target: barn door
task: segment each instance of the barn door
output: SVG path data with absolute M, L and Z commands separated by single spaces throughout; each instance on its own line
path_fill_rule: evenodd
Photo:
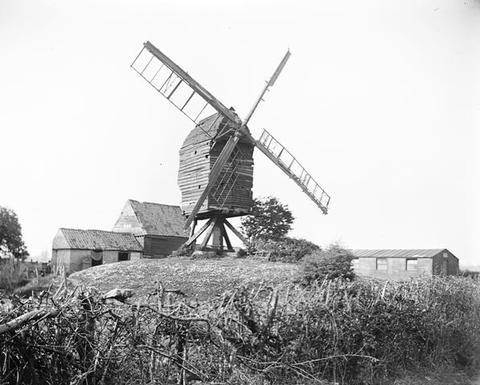
M 91 267 L 101 265 L 103 264 L 103 254 L 101 250 L 96 250 L 91 252 Z
M 441 274 L 442 276 L 446 276 L 448 271 L 448 262 L 446 258 L 444 258 L 442 259 L 441 268 Z

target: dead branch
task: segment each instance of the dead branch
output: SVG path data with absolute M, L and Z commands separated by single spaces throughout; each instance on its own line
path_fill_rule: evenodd
M 0 335 L 6 332 L 18 329 L 19 328 L 29 322 L 44 318 L 54 317 L 59 314 L 60 310 L 59 308 L 48 311 L 44 309 L 33 310 L 5 323 L 0 325 Z
M 171 355 L 164 352 L 156 348 L 149 345 L 137 345 L 137 347 L 142 348 L 153 351 L 158 354 L 172 361 L 173 363 L 193 376 L 197 377 L 201 381 L 206 381 L 205 376 L 200 372 L 191 364 L 187 361 L 177 355 Z M 188 365 L 192 367 L 190 369 L 185 366 L 185 363 L 190 364 Z

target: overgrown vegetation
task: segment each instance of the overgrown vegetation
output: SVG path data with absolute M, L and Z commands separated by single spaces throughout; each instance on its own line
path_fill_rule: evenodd
M 295 263 L 300 261 L 306 256 L 321 250 L 320 247 L 313 243 L 304 239 L 300 239 L 288 237 L 284 237 L 276 240 L 266 239 L 259 239 L 251 241 L 248 248 L 249 255 L 255 255 L 259 257 L 263 257 L 272 262 L 282 262 Z
M 433 278 L 397 283 L 337 279 L 317 281 L 306 287 L 297 285 L 241 287 L 204 302 L 192 302 L 174 288 L 165 288 L 159 283 L 147 301 L 126 303 L 103 297 L 92 290 L 60 288 L 55 294 L 44 294 L 36 299 L 22 300 L 13 296 L 1 306 L 9 310 L 0 313 L 0 346 L 2 383 L 91 384 L 202 383 L 257 384 L 311 384 L 331 381 L 341 384 L 391 384 L 396 376 L 407 370 L 411 371 L 450 367 L 470 372 L 478 368 L 480 354 L 480 289 L 477 281 L 463 278 Z
M 293 215 L 288 206 L 281 203 L 275 197 L 270 197 L 263 199 L 255 199 L 252 215 L 248 216 L 242 220 L 242 229 L 248 240 L 247 253 L 252 256 L 262 257 L 272 262 L 279 262 L 296 263 L 302 260 L 306 256 L 321 250 L 319 246 L 307 240 L 288 237 L 287 234 L 291 230 L 294 219 Z
M 344 249 L 337 245 L 333 244 L 326 251 L 318 250 L 311 253 L 302 260 L 302 275 L 300 281 L 307 285 L 319 280 L 330 279 L 328 280 L 339 278 L 349 280 L 354 279 L 355 275 L 352 264 L 353 255 L 349 251 Z
M 8 259 L 0 260 L 0 289 L 10 292 L 16 288 L 24 285 L 28 283 L 28 279 L 26 279 L 26 267 L 11 258 Z

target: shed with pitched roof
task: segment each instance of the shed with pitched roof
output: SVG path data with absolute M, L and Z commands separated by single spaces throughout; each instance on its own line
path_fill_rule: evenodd
M 188 235 L 184 229 L 185 218 L 179 206 L 154 203 L 152 202 L 140 202 L 129 198 L 124 206 L 121 213 L 112 230 L 115 232 L 130 233 L 135 236 L 142 247 L 144 257 L 156 258 L 165 257 L 169 255 L 187 241 Z
M 97 230 L 85 230 L 64 228 L 60 228 L 54 238 L 52 248 L 52 263 L 55 269 L 63 267 L 66 273 L 70 273 L 101 264 L 138 259 L 142 256 L 142 247 L 132 233 L 125 233 Z
M 406 279 L 419 276 L 446 275 L 457 275 L 459 271 L 459 261 L 457 257 L 447 249 L 356 249 L 350 250 L 354 257 L 353 262 L 353 266 L 355 271 L 358 275 L 378 278 L 391 279 Z

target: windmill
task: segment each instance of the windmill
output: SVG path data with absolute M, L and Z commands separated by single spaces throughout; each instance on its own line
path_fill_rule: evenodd
M 253 149 L 257 148 L 294 181 L 313 202 L 319 207 L 323 214 L 327 214 L 330 197 L 290 152 L 273 137 L 268 131 L 264 130 L 258 140 L 251 135 L 247 125 L 266 92 L 273 86 L 290 56 L 289 50 L 285 55 L 243 122 L 232 108 L 228 108 L 217 99 L 174 62 L 151 43 L 147 41 L 133 62 L 131 67 L 154 88 L 195 124 L 195 128 L 188 134 L 180 150 L 180 162 L 178 181 L 182 196 L 182 209 L 186 217 L 185 230 L 191 226 L 190 236 L 185 245 L 190 247 L 202 234 L 206 234 L 199 248 L 203 251 L 212 237 L 212 248 L 223 249 L 225 240 L 227 250 L 233 250 L 226 228 L 230 229 L 241 241 L 246 242 L 241 233 L 230 224 L 228 218 L 250 214 L 253 206 L 252 190 L 253 182 Z M 205 219 L 202 226 L 197 229 L 197 222 Z

